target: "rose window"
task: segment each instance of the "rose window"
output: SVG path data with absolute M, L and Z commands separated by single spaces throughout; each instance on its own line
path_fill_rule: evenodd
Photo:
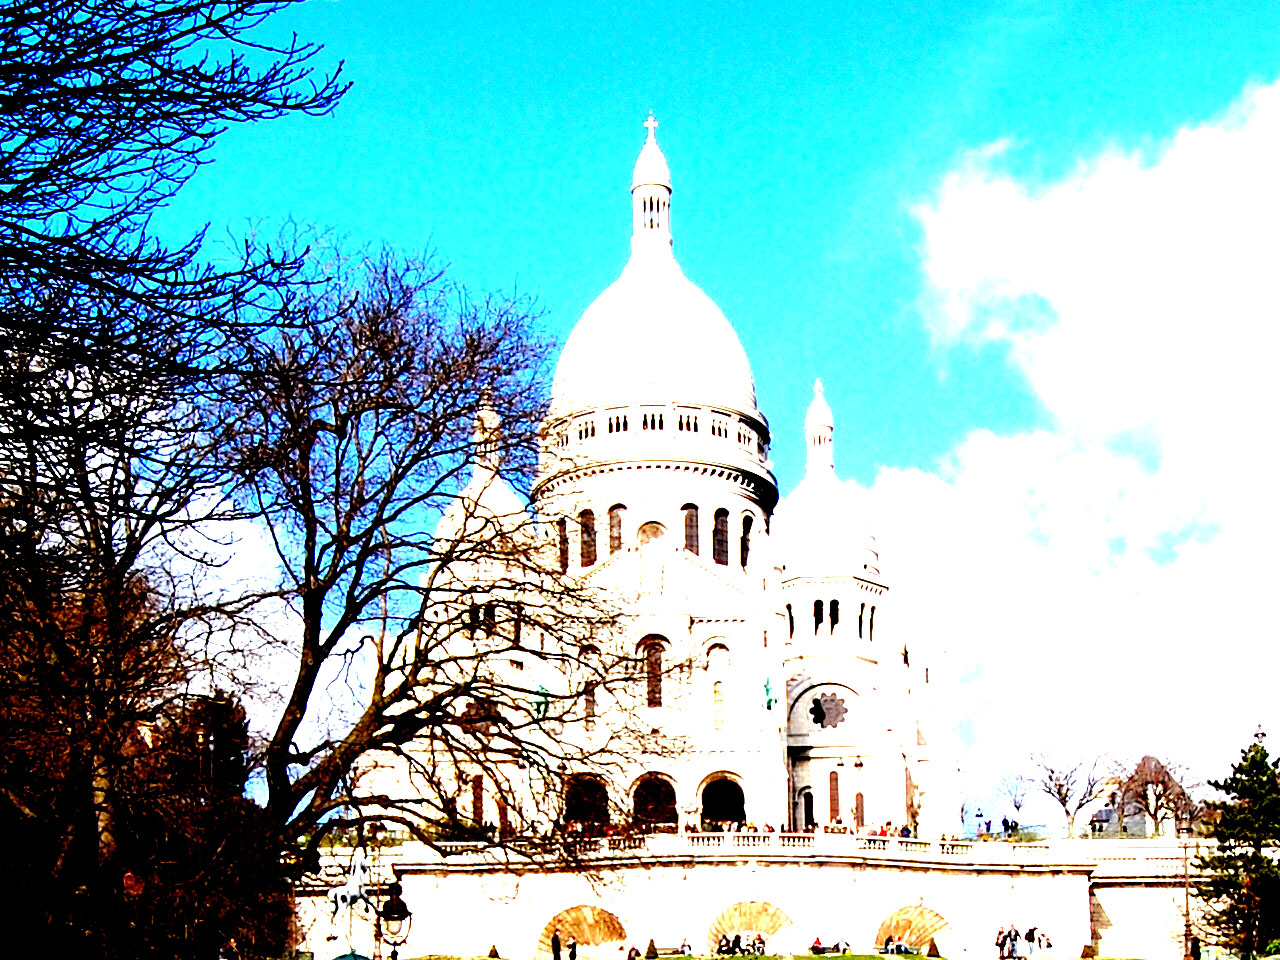
M 812 701 L 809 711 L 815 725 L 825 728 L 833 728 L 840 724 L 848 713 L 843 699 L 831 694 L 823 694 Z

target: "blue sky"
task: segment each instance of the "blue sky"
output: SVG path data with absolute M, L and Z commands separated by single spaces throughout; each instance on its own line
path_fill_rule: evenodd
M 159 224 L 167 233 L 295 219 L 408 250 L 434 247 L 472 289 L 517 289 L 538 298 L 550 332 L 562 339 L 591 300 L 618 275 L 629 251 L 629 177 L 650 108 L 674 178 L 673 221 L 677 259 L 733 322 L 751 359 L 784 493 L 801 478 L 803 417 L 814 376 L 822 376 L 837 419 L 837 469 L 882 530 L 892 585 L 934 614 L 904 613 L 903 623 L 953 659 L 955 729 L 979 778 L 1038 748 L 1133 757 L 1157 750 L 1216 776 L 1260 720 L 1277 632 L 1263 601 L 1277 570 L 1265 540 L 1280 528 L 1264 484 L 1275 392 L 1264 383 L 1276 346 L 1267 321 L 1280 318 L 1266 269 L 1277 249 L 1267 165 L 1280 135 L 1270 94 L 1280 73 L 1280 3 L 1267 2 L 662 4 L 412 4 L 362 0 L 309 0 L 262 28 L 325 43 L 324 63 L 343 59 L 354 88 L 333 115 L 232 129 Z M 1030 674 L 1074 718 L 1066 735 L 1061 714 L 1009 722 L 999 697 Z M 1208 706 L 1229 690 L 1233 708 L 1215 719 L 1168 721 L 1160 697 Z M 956 608 L 1002 611 L 975 623 Z M 1106 670 L 1087 667 L 1100 648 Z

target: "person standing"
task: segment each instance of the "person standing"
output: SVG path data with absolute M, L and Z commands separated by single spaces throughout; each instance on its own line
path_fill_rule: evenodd
M 998 960 L 1006 960 L 1007 956 L 1007 939 L 1005 931 L 1003 927 L 1001 927 L 994 942 L 998 952 Z M 886 945 L 886 953 L 887 951 L 887 943 Z
M 568 945 L 568 960 L 577 960 L 577 943 L 576 938 L 571 935 L 568 940 L 567 947 Z
M 561 942 L 559 929 L 557 927 L 553 932 L 551 939 L 551 950 L 553 960 L 561 960 Z

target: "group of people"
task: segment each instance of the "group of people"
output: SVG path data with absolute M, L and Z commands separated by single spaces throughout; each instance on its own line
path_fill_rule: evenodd
M 1008 928 L 1001 928 L 997 935 L 995 943 L 999 952 L 999 960 L 1014 960 L 1014 958 L 1029 958 L 1038 953 L 1047 958 L 1052 946 L 1050 938 L 1036 927 L 1029 927 L 1023 933 L 1011 924 Z
M 562 960 L 562 944 L 559 927 L 553 931 L 551 939 L 551 949 L 553 960 Z M 567 960 L 577 960 L 577 941 L 571 934 L 564 946 L 567 947 Z
M 722 935 L 718 941 L 716 953 L 720 956 L 754 955 L 763 956 L 765 952 L 765 939 L 758 932 L 749 944 L 744 945 L 741 934 L 735 934 L 731 941 L 727 935 Z
M 699 833 L 703 832 L 716 833 L 771 833 L 776 832 L 772 825 L 766 824 L 762 827 L 758 827 L 754 822 L 740 821 L 706 821 L 704 827 L 694 823 L 686 823 L 685 828 L 685 833 Z
M 840 818 L 831 823 L 821 827 L 822 832 L 839 834 L 852 833 L 862 836 L 873 837 L 894 837 L 910 838 L 914 835 L 910 826 L 895 827 L 890 821 L 878 828 L 872 827 L 847 827 Z M 818 832 L 819 828 L 817 824 L 811 823 L 805 826 L 803 832 L 812 834 Z

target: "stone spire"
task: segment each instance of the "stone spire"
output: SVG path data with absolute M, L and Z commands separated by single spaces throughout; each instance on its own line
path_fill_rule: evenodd
M 833 437 L 834 428 L 833 413 L 825 398 L 823 381 L 819 377 L 814 384 L 814 395 L 806 415 L 805 422 L 807 457 L 806 476 L 816 476 L 823 474 L 834 474 Z
M 655 132 L 658 124 L 651 111 L 644 125 L 649 133 L 637 160 L 633 174 L 633 249 L 657 248 L 669 250 L 672 244 L 670 217 L 671 178 L 666 159 L 656 141 Z

